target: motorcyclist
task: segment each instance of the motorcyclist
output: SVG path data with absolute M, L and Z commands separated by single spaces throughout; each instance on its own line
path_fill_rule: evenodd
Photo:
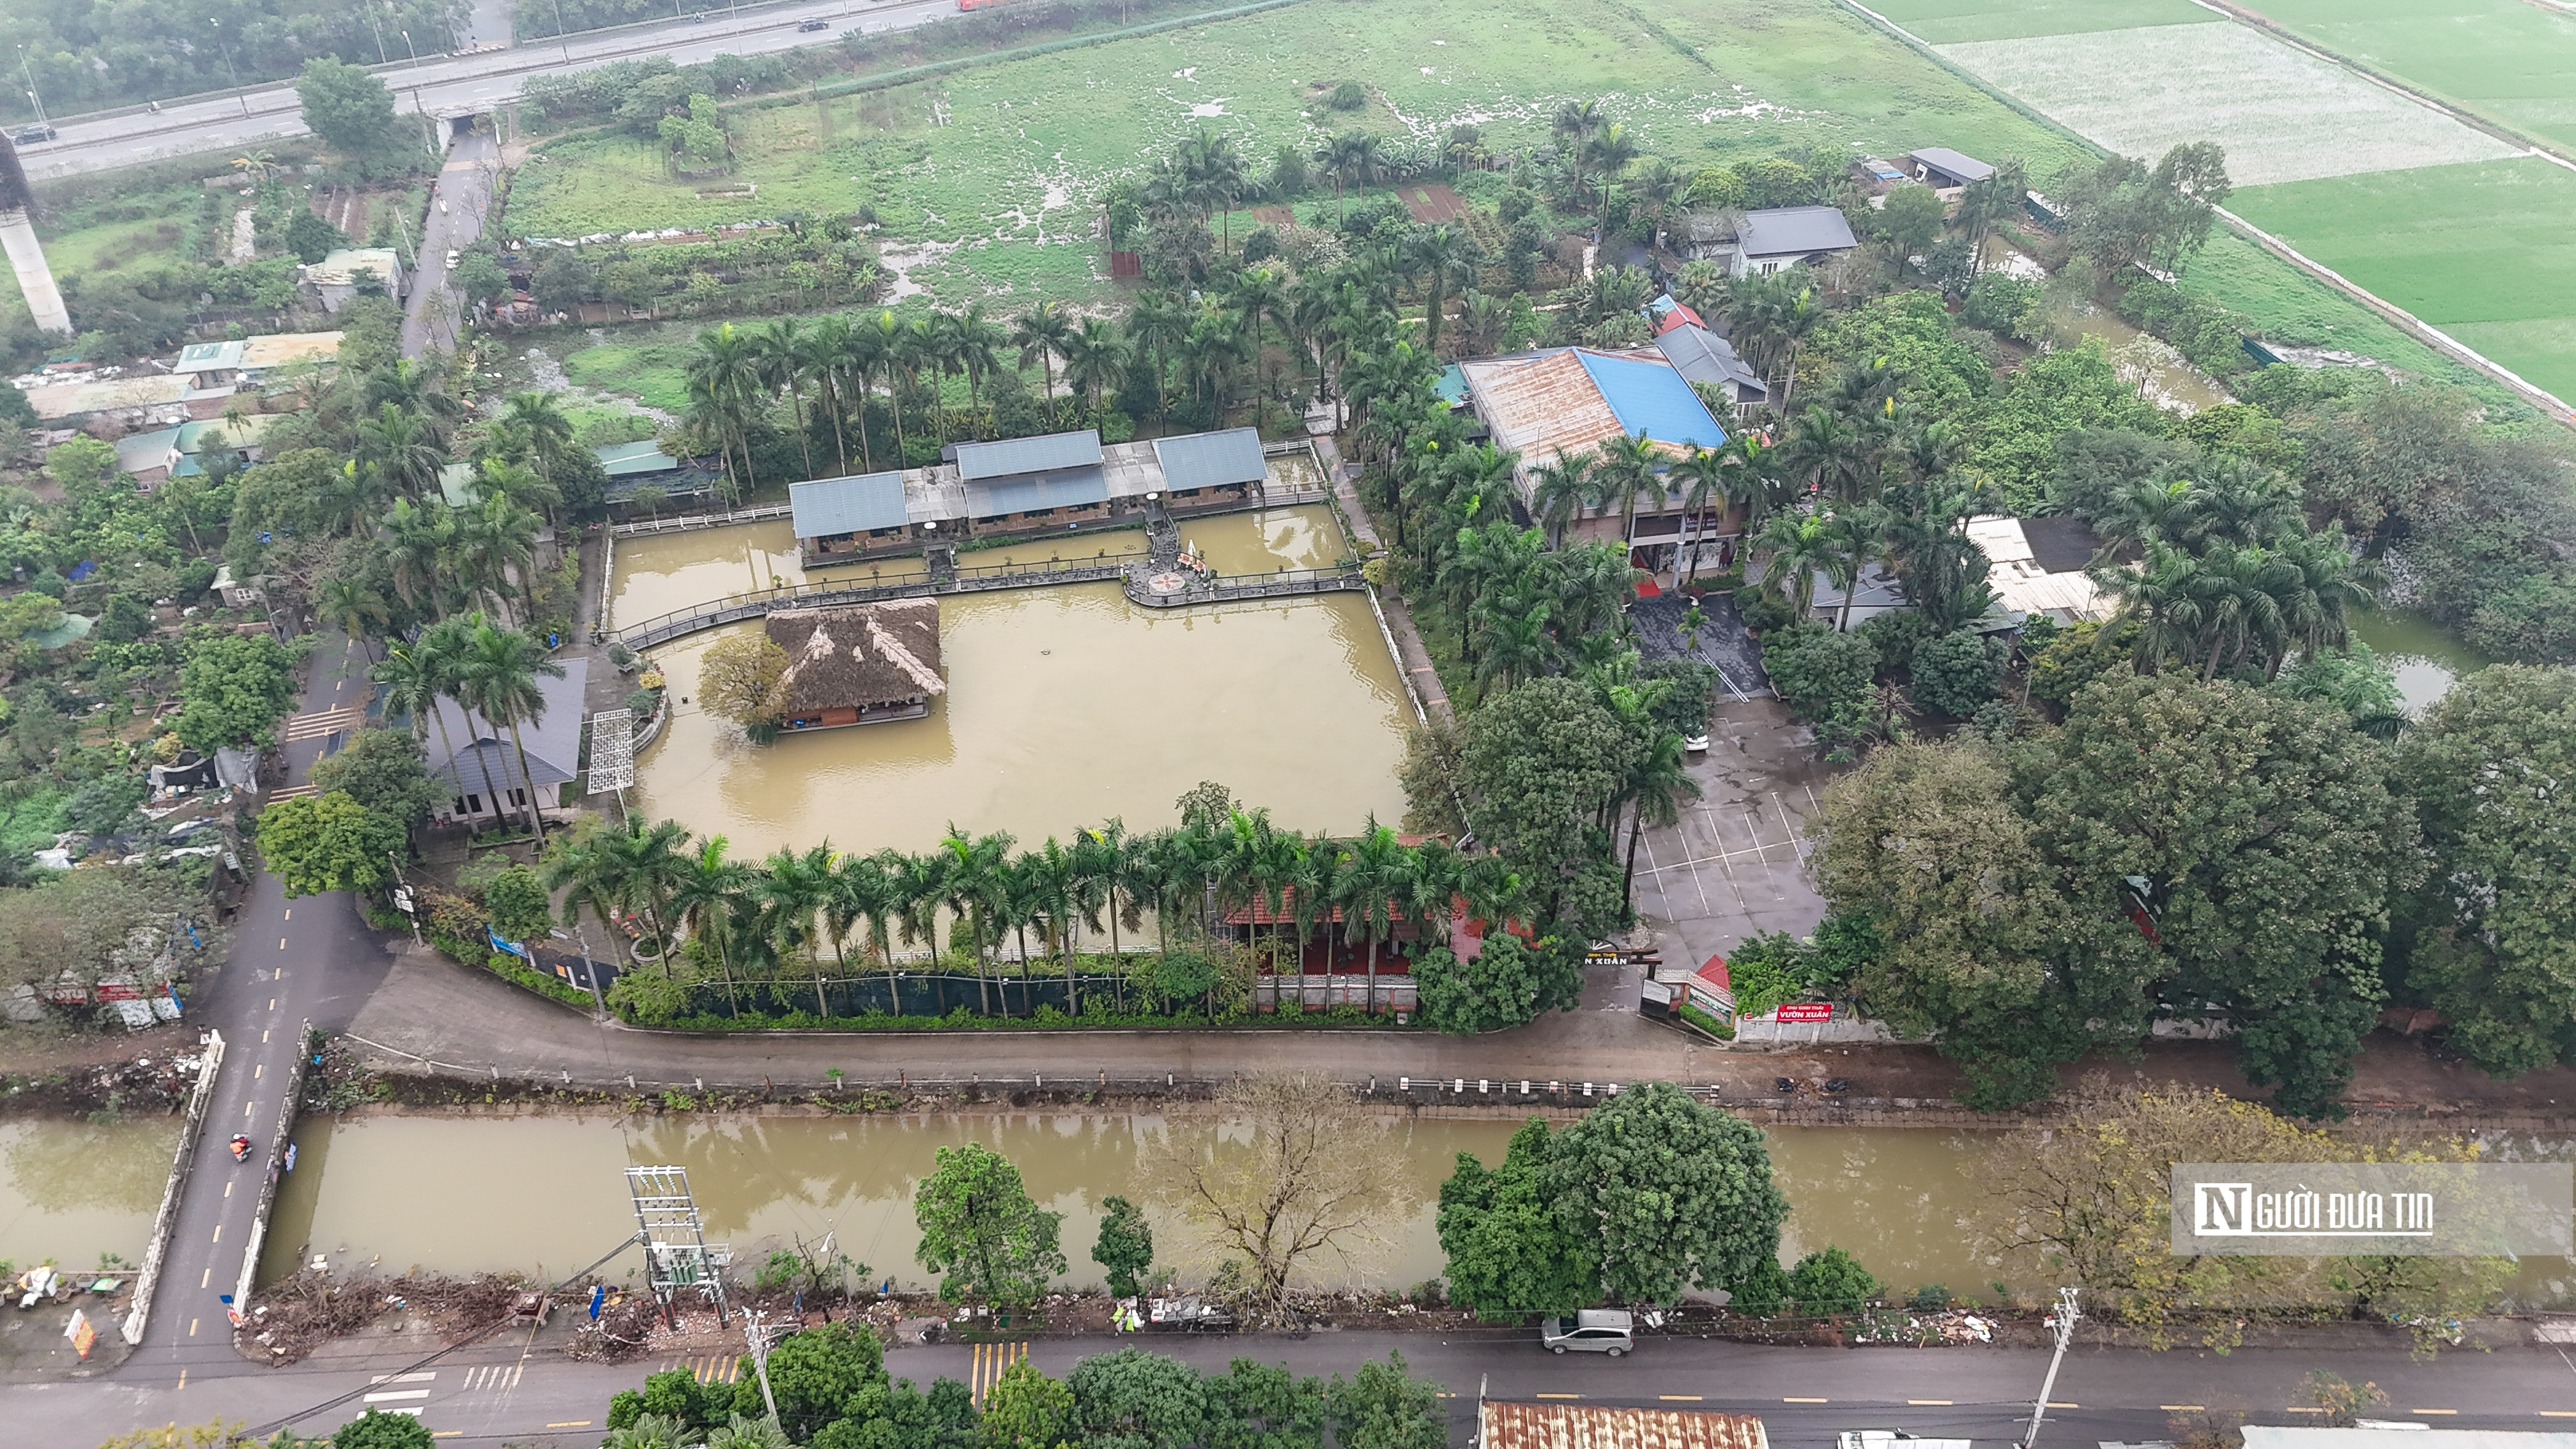
M 252 1144 L 250 1139 L 245 1135 L 236 1134 L 230 1141 L 231 1150 L 237 1161 L 246 1161 Z

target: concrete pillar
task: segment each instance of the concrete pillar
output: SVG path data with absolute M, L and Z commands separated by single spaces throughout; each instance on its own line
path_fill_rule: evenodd
M 4 249 L 35 325 L 45 331 L 69 336 L 73 328 L 26 209 L 22 206 L 0 212 L 0 249 Z

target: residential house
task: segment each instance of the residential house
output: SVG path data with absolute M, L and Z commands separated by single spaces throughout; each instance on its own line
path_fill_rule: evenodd
M 159 373 L 99 376 L 32 387 L 23 390 L 39 421 L 72 427 L 101 416 L 136 427 L 172 426 L 193 417 L 190 402 L 199 392 L 186 377 Z M 230 399 L 229 388 L 205 395 Z
M 788 662 L 779 682 L 783 708 L 781 729 L 799 731 L 925 717 L 931 698 L 946 691 L 941 672 L 939 605 L 936 599 L 916 598 L 847 606 L 772 611 L 765 619 L 766 635 L 785 652 Z
M 566 671 L 562 678 L 540 676 L 534 681 L 543 706 L 536 719 L 520 721 L 516 735 L 444 696 L 438 701 L 426 736 L 427 770 L 450 795 L 433 813 L 440 823 L 495 824 L 525 814 L 532 784 L 540 811 L 555 811 L 559 787 L 577 778 L 588 659 L 568 654 L 556 658 Z
M 790 486 L 789 495 L 794 534 L 807 567 L 901 550 L 919 539 L 907 509 L 903 473 L 890 471 L 800 482 Z
M 204 475 L 208 457 L 218 453 L 235 453 L 252 462 L 259 458 L 258 440 L 270 422 L 270 415 L 251 415 L 237 420 L 192 421 L 128 436 L 115 442 L 120 468 L 146 490 L 168 479 Z
M 1056 527 L 1104 520 L 1110 512 L 1101 441 L 1095 429 L 1007 440 L 956 444 L 942 452 L 953 464 L 964 489 L 966 517 L 977 531 Z
M 1859 244 L 1840 208 L 1819 205 L 1760 210 L 1747 213 L 1738 231 L 1733 252 L 1727 259 L 1732 276 L 1771 275 L 1793 266 L 1821 264 Z
M 593 451 L 608 477 L 606 496 L 613 501 L 628 501 L 643 488 L 654 488 L 664 500 L 700 497 L 712 493 L 721 474 L 708 461 L 675 458 L 665 453 L 654 439 L 595 447 Z
M 1481 1398 L 1478 1406 L 1477 1449 L 1770 1449 L 1763 1421 L 1755 1416 L 1673 1406 L 1627 1407 L 1556 1400 L 1530 1403 Z
M 1738 417 L 1768 402 L 1767 384 L 1751 366 L 1740 359 L 1727 338 L 1709 325 L 1692 309 L 1666 294 L 1652 302 L 1645 311 L 1656 330 L 1655 347 L 1695 387 L 1714 390 L 1730 403 Z
M 1586 348 L 1559 348 L 1463 363 L 1470 405 L 1491 432 L 1493 447 L 1519 454 L 1515 477 L 1524 509 L 1535 506 L 1533 468 L 1594 451 L 1621 437 L 1647 439 L 1661 467 L 1696 447 L 1713 449 L 1724 444 L 1727 434 L 1683 374 L 1657 349 L 1615 352 Z M 1714 538 L 1729 530 L 1721 518 L 1686 520 L 1676 492 L 1637 498 L 1633 528 L 1622 541 L 1620 525 L 1629 505 L 1625 499 L 1583 512 L 1569 536 L 1627 542 L 1641 568 L 1668 570 L 1693 529 Z
M 319 262 L 300 268 L 300 282 L 313 289 L 326 313 L 337 313 L 349 300 L 371 287 L 398 299 L 403 294 L 403 271 L 397 254 L 391 248 L 347 248 L 331 251 Z
M 2047 615 L 2063 625 L 2108 619 L 2116 611 L 2116 602 L 2102 592 L 2086 569 L 2100 546 L 2098 538 L 2081 519 L 2059 516 L 2020 518 L 1989 514 L 1967 520 L 1964 534 L 1984 551 L 1991 564 L 1988 583 L 2002 609 L 2009 611 L 2017 625 L 2034 615 Z

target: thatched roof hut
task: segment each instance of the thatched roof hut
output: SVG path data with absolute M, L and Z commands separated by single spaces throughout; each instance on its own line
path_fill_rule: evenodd
M 846 606 L 775 611 L 767 616 L 766 633 L 786 653 L 787 665 L 781 677 L 782 727 L 791 731 L 926 715 L 929 699 L 946 691 L 941 665 L 938 603 L 925 598 Z

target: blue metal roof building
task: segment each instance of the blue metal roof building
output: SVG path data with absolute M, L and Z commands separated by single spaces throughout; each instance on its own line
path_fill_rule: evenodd
M 1679 370 L 1665 363 L 1578 349 L 1575 353 L 1600 395 L 1627 434 L 1647 437 L 1659 442 L 1715 448 L 1725 444 L 1726 434 Z
M 798 482 L 789 489 L 794 534 L 799 540 L 818 539 L 906 526 L 908 522 L 902 476 L 898 471 Z

